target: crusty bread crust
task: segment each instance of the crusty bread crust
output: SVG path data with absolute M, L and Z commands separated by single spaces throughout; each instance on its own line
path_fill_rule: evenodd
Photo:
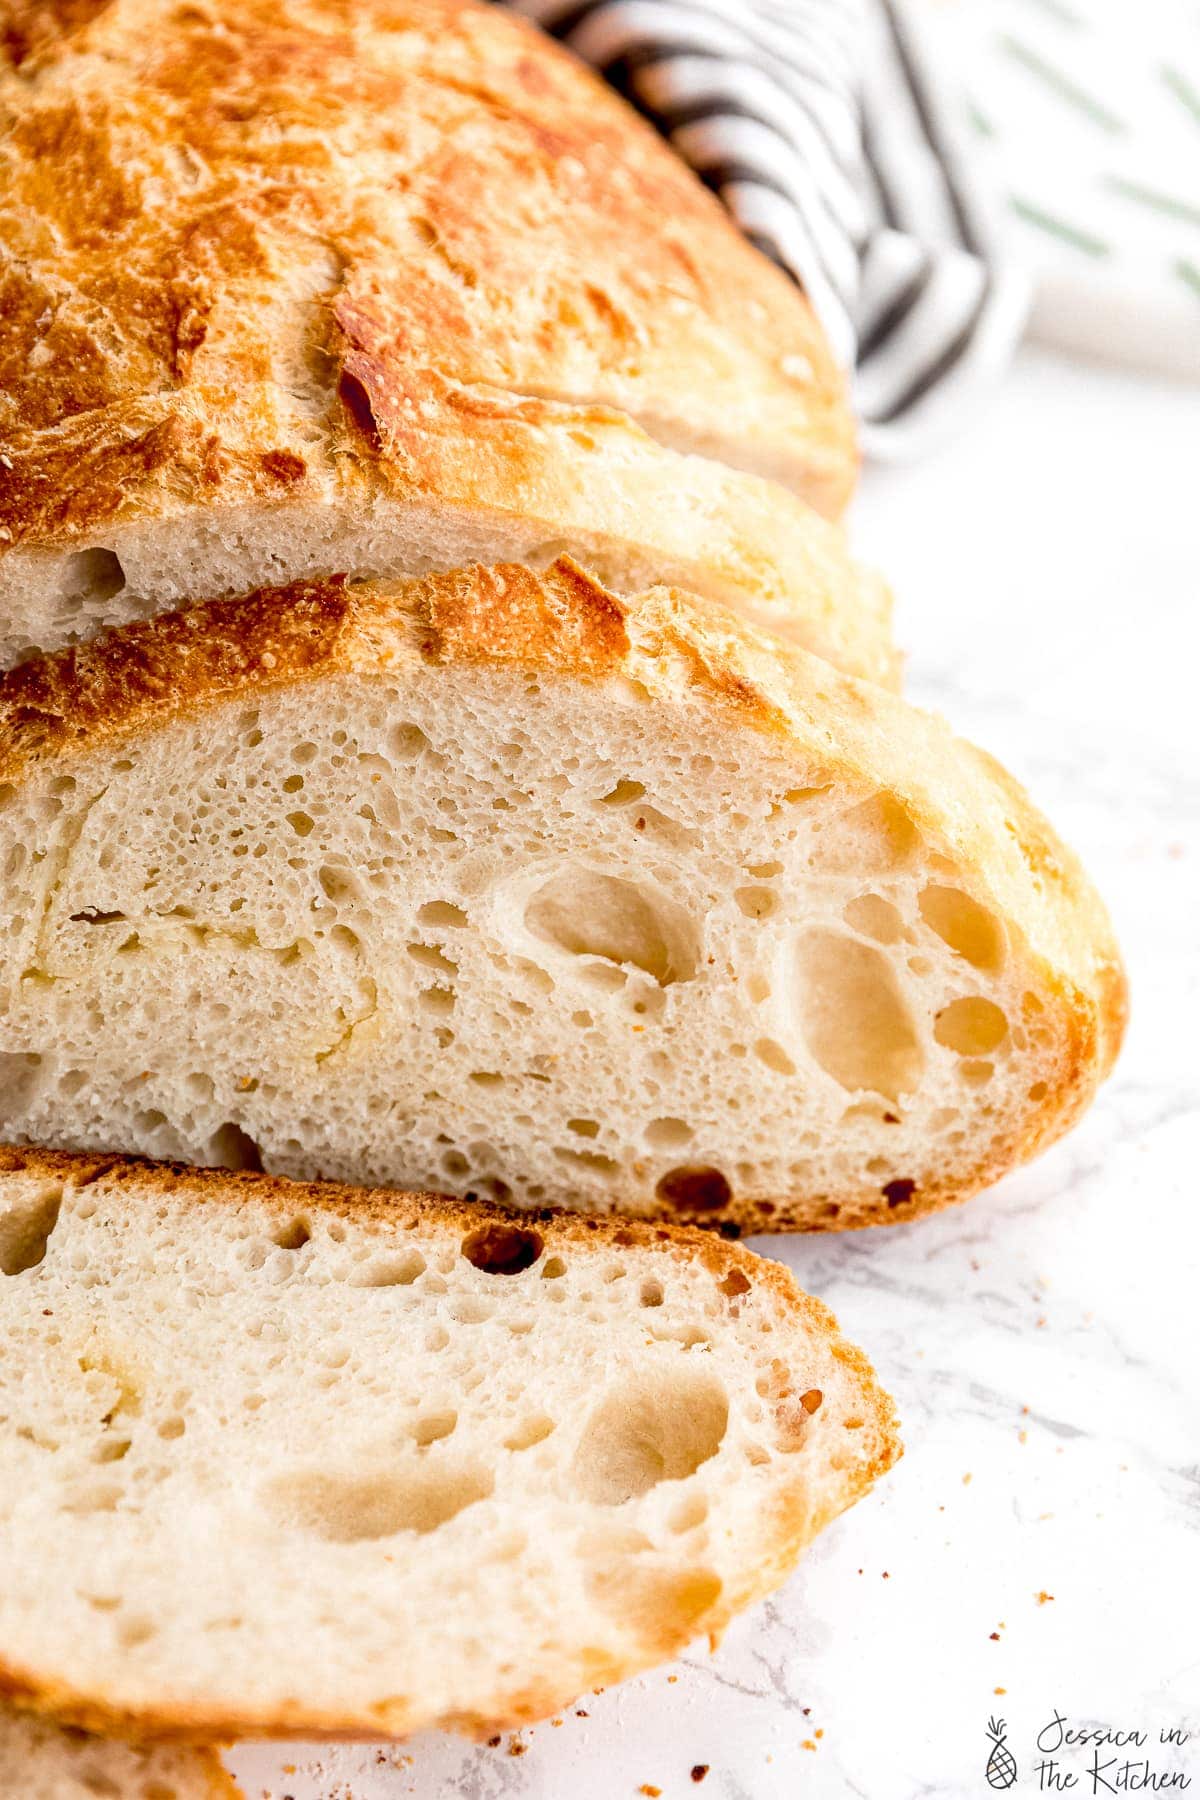
M 12 288 L 1 368 L 16 422 L 40 436 L 45 481 L 30 480 L 23 509 L 65 525 L 129 499 L 112 488 L 169 467 L 182 482 L 222 485 L 231 460 L 251 490 L 273 498 L 304 480 L 306 457 L 272 412 L 289 380 L 314 386 L 313 359 L 330 354 L 352 411 L 379 382 L 406 392 L 411 375 L 442 373 L 456 390 L 479 387 L 512 397 L 615 406 L 677 442 L 791 482 L 834 513 L 847 498 L 855 461 L 844 384 L 806 299 L 733 228 L 724 210 L 635 113 L 570 55 L 525 22 L 469 0 L 239 0 L 164 14 L 147 0 L 107 0 L 107 4 L 42 6 L 15 22 L 0 45 L 0 95 L 11 126 L 4 166 Z M 92 464 L 92 478 L 69 504 L 69 450 Z M 47 281 L 54 287 L 53 323 L 39 322 Z M 224 425 L 230 410 L 248 427 L 242 443 Z
M 283 1220 L 323 1213 L 404 1233 L 413 1224 L 455 1243 L 485 1222 L 535 1224 L 546 1248 L 605 1255 L 615 1248 L 647 1252 L 707 1271 L 723 1282 L 736 1272 L 751 1288 L 770 1291 L 796 1323 L 818 1339 L 852 1379 L 859 1422 L 854 1431 L 855 1451 L 815 1507 L 807 1474 L 780 1490 L 774 1514 L 764 1522 L 763 1553 L 742 1567 L 740 1586 L 730 1581 L 700 1619 L 662 1620 L 660 1641 L 623 1661 L 607 1656 L 590 1673 L 595 1685 L 613 1683 L 683 1650 L 701 1629 L 714 1648 L 733 1615 L 779 1586 L 808 1543 L 836 1516 L 860 1498 L 902 1455 L 895 1409 L 863 1351 L 842 1339 L 833 1312 L 800 1289 L 788 1268 L 696 1228 L 543 1210 L 515 1213 L 491 1202 L 463 1202 L 450 1197 L 356 1188 L 332 1183 L 298 1183 L 259 1173 L 200 1170 L 178 1164 L 0 1146 L 0 1180 L 13 1173 L 78 1189 L 103 1180 L 107 1189 L 126 1186 L 139 1198 L 161 1194 L 201 1207 L 236 1207 L 246 1200 L 276 1208 Z M 142 1741 L 225 1742 L 244 1736 L 358 1738 L 399 1738 L 432 1723 L 411 1699 L 375 1704 L 360 1718 L 325 1715 L 298 1698 L 271 1719 L 254 1712 L 213 1711 L 189 1702 L 156 1710 L 123 1708 L 22 1670 L 0 1655 L 0 1697 L 80 1729 Z M 568 1685 L 542 1684 L 498 1692 L 488 1710 L 435 1721 L 445 1727 L 478 1737 L 538 1721 L 574 1697 Z
M 145 1746 L 80 1733 L 18 1707 L 0 1707 L 0 1792 L 9 1800 L 70 1800 L 71 1796 L 111 1795 L 118 1800 L 245 1800 L 242 1792 L 224 1767 L 216 1750 L 208 1746 Z
M 592 682 L 627 677 L 652 705 L 690 695 L 795 753 L 798 765 L 818 762 L 854 789 L 873 783 L 901 805 L 932 851 L 967 873 L 976 898 L 1005 919 L 1036 962 L 1062 1025 L 1063 1050 L 1045 1096 L 1027 1111 L 1019 1135 L 993 1141 L 986 1159 L 969 1166 L 947 1156 L 941 1177 L 834 1196 L 836 1210 L 805 1195 L 780 1194 L 771 1205 L 734 1198 L 705 1221 L 728 1230 L 835 1229 L 906 1220 L 964 1198 L 1058 1138 L 1083 1111 L 1117 1055 L 1127 1014 L 1126 981 L 1105 909 L 1076 859 L 999 764 L 952 735 L 942 722 L 681 594 L 659 589 L 631 600 L 614 596 L 567 558 L 541 576 L 521 567 L 470 568 L 408 584 L 300 584 L 137 624 L 78 650 L 17 668 L 0 681 L 0 781 L 18 782 L 33 762 L 57 764 L 213 704 L 300 682 L 424 664 L 504 665 Z
M 804 643 L 870 679 L 896 678 L 882 587 L 851 569 L 840 540 L 789 489 L 832 517 L 848 499 L 856 462 L 844 384 L 804 296 L 736 232 L 720 206 L 634 113 L 557 46 L 521 21 L 473 0 L 228 0 L 163 16 L 152 0 L 107 0 L 106 5 L 23 8 L 0 44 L 0 204 L 7 222 L 0 329 L 0 600 L 17 620 L 25 589 L 48 583 L 52 606 L 66 552 L 95 545 L 134 561 L 148 537 L 175 559 L 164 602 L 161 567 L 109 622 L 284 575 L 417 573 L 480 555 L 538 561 L 538 546 L 572 547 L 621 587 L 667 578 L 722 591 L 794 616 Z M 57 632 L 36 608 L 0 642 L 0 662 L 86 634 L 87 618 Z M 206 545 L 256 546 L 255 572 L 229 586 L 201 557 L 189 582 L 196 529 Z M 294 534 L 315 524 L 356 551 L 298 550 Z

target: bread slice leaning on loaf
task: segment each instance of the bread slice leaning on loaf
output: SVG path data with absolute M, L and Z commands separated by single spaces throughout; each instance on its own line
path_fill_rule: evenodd
M 660 590 L 623 602 L 566 560 L 543 577 L 519 567 L 475 568 L 405 586 L 311 585 L 188 610 L 11 672 L 0 685 L 0 1133 L 13 1140 L 262 1165 L 281 1173 L 495 1194 L 520 1203 L 703 1217 L 731 1228 L 837 1228 L 909 1217 L 967 1194 L 1055 1138 L 1079 1113 L 1114 1057 L 1123 1018 L 1123 977 L 1104 910 L 1074 859 L 1005 773 L 934 719 L 681 595 Z
M 868 1489 L 899 1455 L 891 1403 L 825 1308 L 799 1291 L 787 1270 L 705 1233 L 544 1213 L 523 1219 L 490 1206 L 124 1162 L 0 1151 L 0 1306 L 7 1353 L 0 1369 L 0 1682 L 24 1702 L 82 1726 L 181 1736 L 404 1735 L 430 1725 L 481 1732 L 541 1719 L 583 1691 L 666 1659 L 781 1583 L 810 1538 Z
M 241 1794 L 211 1748 L 163 1747 L 142 1748 L 57 1726 L 50 1721 L 0 1705 L 0 1792 L 9 1800 L 242 1800 Z
M 499 8 L 450 0 L 366 0 L 350 14 L 334 0 L 219 0 L 165 14 L 148 0 L 109 0 L 103 8 L 42 9 L 0 41 L 0 199 L 10 255 L 0 316 L 0 667 L 158 610 L 263 584 L 336 573 L 408 577 L 481 559 L 544 563 L 570 549 L 620 590 L 672 581 L 730 603 L 867 678 L 895 681 L 886 591 L 849 561 L 840 533 L 808 507 L 840 512 L 855 477 L 854 432 L 841 375 L 803 294 L 743 238 L 715 199 L 636 114 L 557 45 Z

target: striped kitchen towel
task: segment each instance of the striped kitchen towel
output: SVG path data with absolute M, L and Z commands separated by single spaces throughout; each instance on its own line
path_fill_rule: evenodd
M 864 449 L 875 456 L 906 457 L 947 432 L 1005 367 L 1022 327 L 1028 303 L 1027 281 L 1002 248 L 904 0 L 512 0 L 513 4 L 578 53 L 649 117 L 728 207 L 746 234 L 805 288 L 843 364 L 852 367 Z

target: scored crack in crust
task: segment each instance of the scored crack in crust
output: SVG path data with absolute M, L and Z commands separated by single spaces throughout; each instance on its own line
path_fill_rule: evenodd
M 20 1552 L 0 1594 L 0 1686 L 32 1708 L 88 1728 L 187 1739 L 299 1734 L 396 1737 L 433 1724 L 480 1735 L 542 1719 L 583 1690 L 661 1662 L 780 1584 L 816 1532 L 868 1490 L 901 1454 L 893 1406 L 862 1355 L 783 1267 L 700 1231 L 329 1186 L 107 1158 L 0 1149 L 0 1305 L 9 1342 L 37 1353 L 38 1383 L 7 1396 L 6 1479 L 38 1496 L 37 1509 L 13 1505 Z M 72 1523 L 54 1581 L 30 1585 L 63 1517 Z M 305 1583 L 278 1582 L 277 1566 L 304 1558 Z M 197 1573 L 181 1586 L 175 1564 L 186 1541 Z
M 673 581 L 736 605 L 866 678 L 896 681 L 886 590 L 849 560 L 841 536 L 790 490 L 835 515 L 848 495 L 855 463 L 844 385 L 802 294 L 740 236 L 717 203 L 638 117 L 552 42 L 498 9 L 457 0 L 241 0 L 163 10 L 150 0 L 109 0 L 105 6 L 33 9 L 0 46 L 0 201 L 8 226 L 0 290 L 0 665 L 170 606 L 312 574 L 413 575 L 478 559 L 544 563 L 568 548 L 620 590 Z
M 929 716 L 678 592 L 618 598 L 565 558 L 542 576 L 520 567 L 474 568 L 407 584 L 307 584 L 166 616 L 12 672 L 0 683 L 0 851 L 12 873 L 0 971 L 0 1113 L 9 1135 L 221 1162 L 258 1157 L 279 1172 L 489 1192 L 664 1216 L 699 1215 L 724 1230 L 833 1229 L 910 1218 L 972 1192 L 1052 1141 L 1080 1114 L 1114 1059 L 1125 1020 L 1125 981 L 1104 908 L 1074 858 L 1003 770 Z

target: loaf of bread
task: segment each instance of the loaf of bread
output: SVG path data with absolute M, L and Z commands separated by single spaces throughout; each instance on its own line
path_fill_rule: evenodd
M 9 1800 L 241 1800 L 240 1794 L 212 1749 L 159 1746 L 145 1749 L 56 1726 L 50 1721 L 0 1705 L 0 1792 Z
M 433 1724 L 481 1733 L 542 1718 L 585 1690 L 666 1659 L 781 1583 L 808 1540 L 870 1487 L 899 1454 L 891 1403 L 825 1308 L 799 1291 L 787 1270 L 705 1233 L 544 1213 L 522 1219 L 494 1207 L 114 1161 L 0 1151 L 0 1497 L 5 1523 L 0 1589 L 0 1682 L 61 1721 L 152 1736 L 403 1735 Z
M 164 11 L 150 0 L 110 0 L 104 7 L 31 6 L 0 38 L 0 199 L 8 257 L 0 316 L 0 666 L 160 609 L 313 575 L 415 575 L 480 559 L 544 564 L 568 548 L 621 591 L 672 581 L 742 608 L 863 677 L 895 679 L 883 587 L 851 565 L 840 535 L 803 502 L 836 514 L 854 479 L 853 431 L 842 380 L 804 296 L 739 234 L 716 201 L 641 119 L 557 45 L 496 7 L 453 0 L 218 0 Z
M 1074 859 L 1003 771 L 927 715 L 676 592 L 620 600 L 565 559 L 547 573 L 480 567 L 397 586 L 314 584 L 165 615 L 9 673 L 0 683 L 0 1128 L 8 1140 L 262 1166 L 282 1172 L 647 1214 L 701 1216 L 728 1229 L 835 1228 L 909 1218 L 969 1193 L 1054 1139 L 1082 1109 L 1112 1060 L 1123 1024 L 1124 982 L 1105 913 Z

